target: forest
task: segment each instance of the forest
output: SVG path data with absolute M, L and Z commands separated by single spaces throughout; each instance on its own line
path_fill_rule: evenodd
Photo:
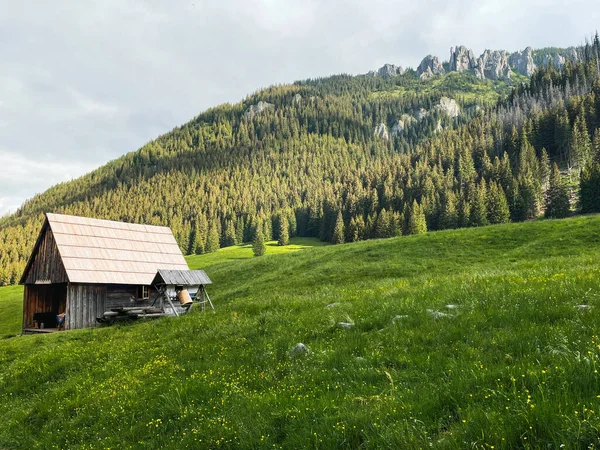
M 600 43 L 597 38 L 583 48 L 580 62 L 567 61 L 560 71 L 551 63 L 538 69 L 530 79 L 514 77 L 514 83 L 477 80 L 471 73 L 456 73 L 421 81 L 413 70 L 393 78 L 342 75 L 271 87 L 254 93 L 236 105 L 225 104 L 206 111 L 188 123 L 78 179 L 55 186 L 25 202 L 14 214 L 0 219 L 0 285 L 17 283 L 42 223 L 45 211 L 170 226 L 184 254 L 201 254 L 253 239 L 258 233 L 268 240 L 297 236 L 316 237 L 336 244 L 438 230 L 531 220 L 540 217 L 558 218 L 578 213 L 600 212 Z M 440 107 L 442 99 L 454 99 L 461 112 L 454 117 Z

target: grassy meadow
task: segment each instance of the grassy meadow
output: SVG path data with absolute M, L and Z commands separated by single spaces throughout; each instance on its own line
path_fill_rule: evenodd
M 596 448 L 600 443 L 600 215 L 556 221 L 542 221 L 435 233 L 311 249 L 204 265 L 214 284 L 209 290 L 217 310 L 137 324 L 6 339 L 0 346 L 0 448 L 345 448 L 533 449 Z M 300 341 L 310 350 L 306 354 L 291 351 Z
M 22 314 L 23 292 L 22 286 L 7 286 L 5 287 L 0 287 L 0 339 L 11 337 L 20 334 L 22 323 Z

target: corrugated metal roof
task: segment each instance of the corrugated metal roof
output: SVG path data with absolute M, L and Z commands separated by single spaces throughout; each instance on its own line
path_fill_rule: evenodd
M 159 269 L 158 273 L 154 279 L 153 283 L 163 283 L 167 285 L 184 285 L 191 286 L 212 284 L 211 280 L 203 270 L 175 270 Z
M 48 213 L 46 217 L 51 228 L 70 282 L 77 283 L 123 284 L 150 285 L 159 269 L 175 269 L 181 271 L 190 271 L 170 229 L 166 227 L 133 224 L 97 219 Z

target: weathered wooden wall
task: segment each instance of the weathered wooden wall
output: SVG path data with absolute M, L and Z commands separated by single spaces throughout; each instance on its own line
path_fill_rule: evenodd
M 107 289 L 105 285 L 70 284 L 68 288 L 66 317 L 65 322 L 65 329 L 74 329 L 92 327 L 97 325 L 96 318 L 102 316 L 105 310 L 107 294 Z
M 55 285 L 24 285 L 24 292 L 23 319 L 23 328 L 30 328 L 34 327 L 34 323 L 33 318 L 35 313 L 50 312 L 57 314 L 66 310 L 66 302 L 67 284 L 57 284 Z
M 37 248 L 37 252 L 34 254 L 23 284 L 34 284 L 41 281 L 55 283 L 63 283 L 68 282 L 67 274 L 59 254 L 58 248 L 51 229 L 47 226 L 41 238 L 40 244 Z

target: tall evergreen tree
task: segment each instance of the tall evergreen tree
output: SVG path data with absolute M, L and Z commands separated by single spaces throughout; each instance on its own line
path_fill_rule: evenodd
M 289 228 L 287 216 L 281 214 L 279 218 L 278 243 L 279 246 L 285 246 L 289 244 Z
M 205 248 L 206 253 L 216 252 L 220 247 L 220 238 L 218 228 L 215 220 L 213 220 L 210 226 Z
M 425 215 L 422 206 L 418 204 L 416 200 L 414 200 L 411 208 L 408 220 L 407 232 L 406 234 L 410 235 L 419 234 L 427 232 L 427 227 Z
M 487 190 L 485 181 L 483 178 L 478 184 L 476 189 L 473 194 L 471 202 L 470 215 L 470 225 L 475 227 L 488 225 L 487 198 Z
M 259 222 L 256 227 L 253 242 L 253 253 L 255 257 L 264 255 L 266 251 L 266 248 L 263 235 L 263 228 L 262 223 Z
M 491 182 L 488 189 L 487 196 L 487 216 L 489 224 L 495 224 L 508 223 L 510 220 L 510 213 L 508 203 L 502 187 L 495 182 Z
M 549 186 L 546 195 L 546 201 L 545 216 L 548 218 L 560 218 L 567 217 L 570 212 L 570 197 L 568 189 L 563 180 L 557 164 L 554 164 L 552 170 L 549 181 Z
M 344 244 L 344 235 L 345 231 L 343 218 L 341 212 L 338 212 L 335 224 L 332 235 L 331 244 Z

